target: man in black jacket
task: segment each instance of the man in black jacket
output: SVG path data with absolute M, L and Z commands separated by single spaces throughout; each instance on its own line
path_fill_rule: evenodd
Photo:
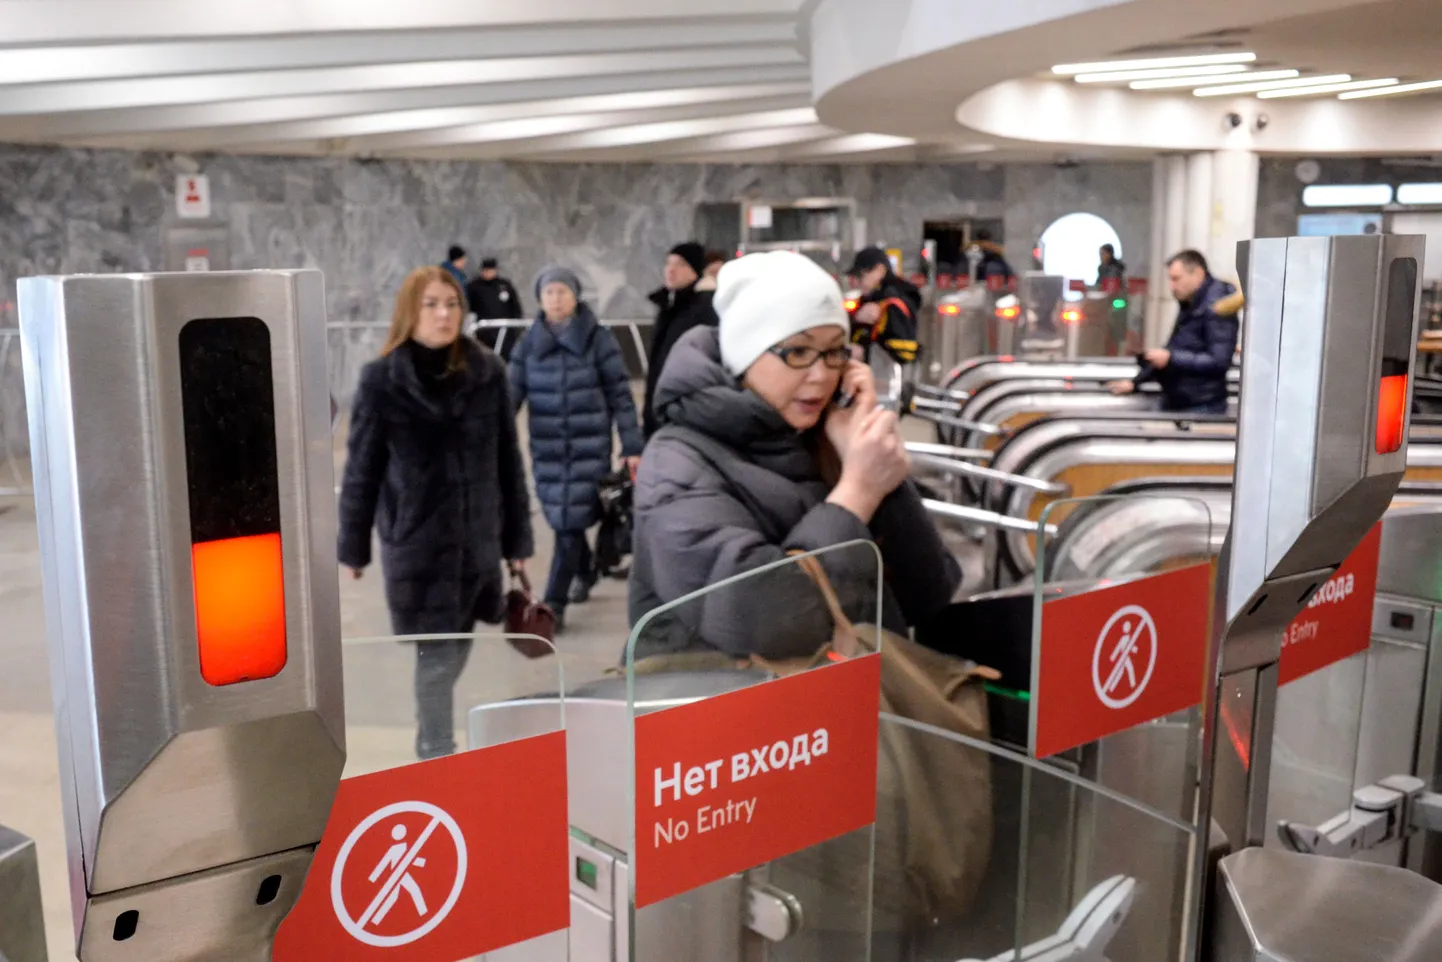
M 916 286 L 896 275 L 886 252 L 875 246 L 858 251 L 848 274 L 856 277 L 862 293 L 852 317 L 853 324 L 852 337 L 854 343 L 863 344 L 869 350 L 870 343 L 878 343 L 901 364 L 916 360 L 918 320 L 923 301 L 921 292 Z
M 1168 260 L 1169 285 L 1180 306 L 1177 322 L 1165 348 L 1148 350 L 1141 356 L 1141 369 L 1134 381 L 1118 381 L 1110 385 L 1113 393 L 1128 394 L 1147 381 L 1157 381 L 1163 390 L 1162 411 L 1173 412 L 1224 414 L 1228 407 L 1227 375 L 1231 366 L 1239 333 L 1237 315 L 1242 299 L 1234 286 L 1211 276 L 1204 255 L 1194 250 L 1184 250 Z
M 523 310 L 519 294 L 509 280 L 499 275 L 497 259 L 488 257 L 482 260 L 480 272 L 465 288 L 470 310 L 481 320 L 520 320 L 523 316 Z M 477 337 L 490 348 L 494 349 L 498 332 L 496 328 L 480 328 Z M 519 339 L 520 330 L 510 332 L 504 343 L 506 348 L 503 354 L 508 360 L 511 346 Z
M 713 290 L 698 290 L 697 285 L 706 267 L 706 250 L 697 242 L 685 242 L 677 245 L 669 252 L 664 269 L 664 286 L 649 294 L 649 298 L 659 309 L 651 339 L 643 413 L 643 427 L 647 439 L 660 427 L 653 406 L 656 386 L 670 352 L 679 339 L 690 330 L 703 325 L 716 326 L 719 321 L 712 305 Z

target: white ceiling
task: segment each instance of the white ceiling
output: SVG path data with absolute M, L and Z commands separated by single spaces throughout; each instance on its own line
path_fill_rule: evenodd
M 957 105 L 994 84 L 1031 74 L 1061 52 L 1094 59 L 1119 53 L 1119 43 L 1167 45 L 1216 30 L 1243 37 L 1270 58 L 1362 73 L 1415 60 L 1432 66 L 1442 0 L 1217 0 L 1199 7 L 1193 0 L 1030 0 L 1026 3 L 965 4 L 957 0 L 450 0 L 0 0 L 0 141 L 194 151 L 490 159 L 779 162 L 1050 157 L 1045 117 L 968 128 L 956 122 Z M 1155 149 L 1122 139 L 1055 138 L 1055 144 L 1082 155 Z
M 242 3 L 165 0 L 8 0 L 0 3 L 0 141 L 201 151 L 427 157 L 628 160 L 833 160 L 954 155 L 952 150 L 917 148 L 911 139 L 863 135 L 822 125 L 813 111 L 803 26 L 815 0 L 465 0 L 253 0 Z

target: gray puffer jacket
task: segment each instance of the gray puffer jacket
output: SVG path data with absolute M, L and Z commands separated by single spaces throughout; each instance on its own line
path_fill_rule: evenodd
M 717 328 L 691 330 L 674 348 L 656 387 L 655 408 L 662 427 L 647 446 L 636 485 L 633 569 L 630 584 L 629 615 L 633 626 L 655 608 L 722 581 L 785 558 L 789 552 L 815 550 L 859 540 L 873 541 L 881 551 L 885 580 L 882 624 L 899 634 L 931 618 L 950 601 L 960 581 L 959 567 L 944 547 L 915 487 L 908 481 L 885 500 L 869 526 L 847 510 L 824 501 L 832 488 L 821 476 L 812 435 L 796 433 L 763 399 L 740 386 L 721 366 Z M 747 579 L 650 620 L 637 642 L 636 656 L 707 650 L 781 658 L 811 655 L 832 636 L 832 621 L 819 590 L 798 568 L 790 567 Z M 856 546 L 822 558 L 847 614 L 858 623 L 877 621 L 875 552 Z

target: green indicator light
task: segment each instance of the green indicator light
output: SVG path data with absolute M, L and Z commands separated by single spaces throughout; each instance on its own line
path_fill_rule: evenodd
M 598 869 L 596 865 L 582 858 L 576 858 L 576 876 L 579 881 L 593 890 L 598 890 Z
M 1001 686 L 990 682 L 985 682 L 984 689 L 989 693 L 1002 697 L 1020 701 L 1030 701 L 1030 695 L 1028 691 L 1005 688 Z
M 1113 309 L 1119 310 L 1125 308 L 1127 304 L 1126 300 L 1118 298 L 1113 300 L 1112 305 Z

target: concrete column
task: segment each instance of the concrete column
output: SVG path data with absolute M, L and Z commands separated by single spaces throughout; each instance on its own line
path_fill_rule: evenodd
M 1213 208 L 1214 154 L 1202 152 L 1190 155 L 1186 159 L 1186 203 L 1184 237 L 1184 246 L 1207 253 L 1212 232 Z
M 1143 330 L 1145 347 L 1161 346 L 1169 335 L 1175 316 L 1175 307 L 1168 288 L 1166 259 L 1186 246 L 1186 217 L 1188 194 L 1188 157 L 1179 155 L 1159 155 L 1154 161 L 1152 242 Z
M 1236 246 L 1238 242 L 1251 239 L 1255 236 L 1259 170 L 1259 161 L 1255 152 L 1244 150 L 1223 150 L 1213 154 L 1212 202 L 1213 210 L 1208 245 L 1205 249 L 1214 276 L 1237 284 Z

